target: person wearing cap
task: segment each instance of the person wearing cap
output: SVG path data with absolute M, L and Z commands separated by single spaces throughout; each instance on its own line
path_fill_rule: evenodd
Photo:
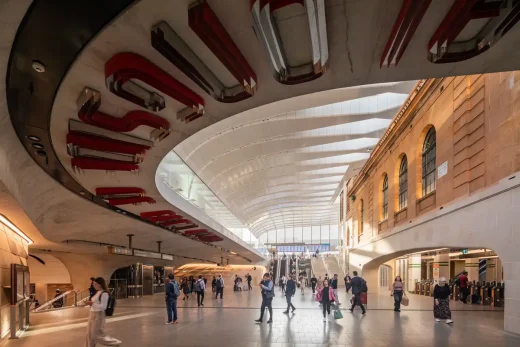
M 94 283 L 95 279 L 96 278 L 92 277 L 89 279 L 91 280 L 91 284 L 89 290 L 89 296 L 90 294 L 89 300 L 93 299 L 92 298 L 96 293 L 97 292 L 95 288 L 94 287 Z
M 167 313 L 168 317 L 167 325 L 174 324 L 178 324 L 177 315 L 177 299 L 180 294 L 180 290 L 177 283 L 174 279 L 174 276 L 171 272 L 168 276 L 166 287 L 165 296 Z

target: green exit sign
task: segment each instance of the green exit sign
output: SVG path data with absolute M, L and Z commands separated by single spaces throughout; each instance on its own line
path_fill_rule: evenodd
M 468 249 L 463 249 L 461 250 L 462 254 L 468 254 Z

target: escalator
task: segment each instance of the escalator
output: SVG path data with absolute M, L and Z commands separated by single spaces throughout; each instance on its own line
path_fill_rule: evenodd
M 283 276 L 287 276 L 287 263 L 288 263 L 287 259 L 282 259 L 281 261 L 280 272 L 279 277 L 278 275 L 277 280 Z
M 273 280 L 276 280 L 279 269 L 279 261 L 278 259 L 274 259 L 273 261 L 274 263 L 272 272 Z

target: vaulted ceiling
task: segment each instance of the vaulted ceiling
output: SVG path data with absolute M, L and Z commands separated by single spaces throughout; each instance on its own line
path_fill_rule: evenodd
M 183 160 L 231 211 L 237 218 L 257 236 L 271 230 L 337 224 L 339 220 L 339 207 L 334 202 L 346 172 L 351 167 L 361 167 L 412 89 L 414 82 L 381 84 L 374 94 L 363 92 L 360 86 L 358 96 L 351 96 L 346 89 L 343 101 L 321 106 L 270 115 L 262 112 L 246 112 L 215 124 L 192 136 L 173 149 Z

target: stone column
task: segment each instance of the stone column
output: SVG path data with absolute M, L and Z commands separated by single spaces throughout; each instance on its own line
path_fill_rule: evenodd
M 478 281 L 479 277 L 478 272 L 479 274 L 478 267 L 478 259 L 466 259 L 465 269 L 468 273 L 468 280 L 471 281 Z
M 502 273 L 503 271 L 502 263 L 500 259 L 498 257 L 496 260 L 496 281 L 499 282 L 503 281 Z
M 413 255 L 408 258 L 408 291 L 411 292 L 415 292 L 415 283 L 421 280 L 421 255 Z
M 435 284 L 438 284 L 439 280 L 439 278 L 444 277 L 448 280 L 449 280 L 450 276 L 450 265 L 449 254 L 447 253 L 445 254 L 436 255 L 434 256 L 433 265 L 433 272 L 432 277 Z
M 486 266 L 487 270 L 486 271 L 486 282 L 490 282 L 498 280 L 497 279 L 497 259 L 487 259 Z

